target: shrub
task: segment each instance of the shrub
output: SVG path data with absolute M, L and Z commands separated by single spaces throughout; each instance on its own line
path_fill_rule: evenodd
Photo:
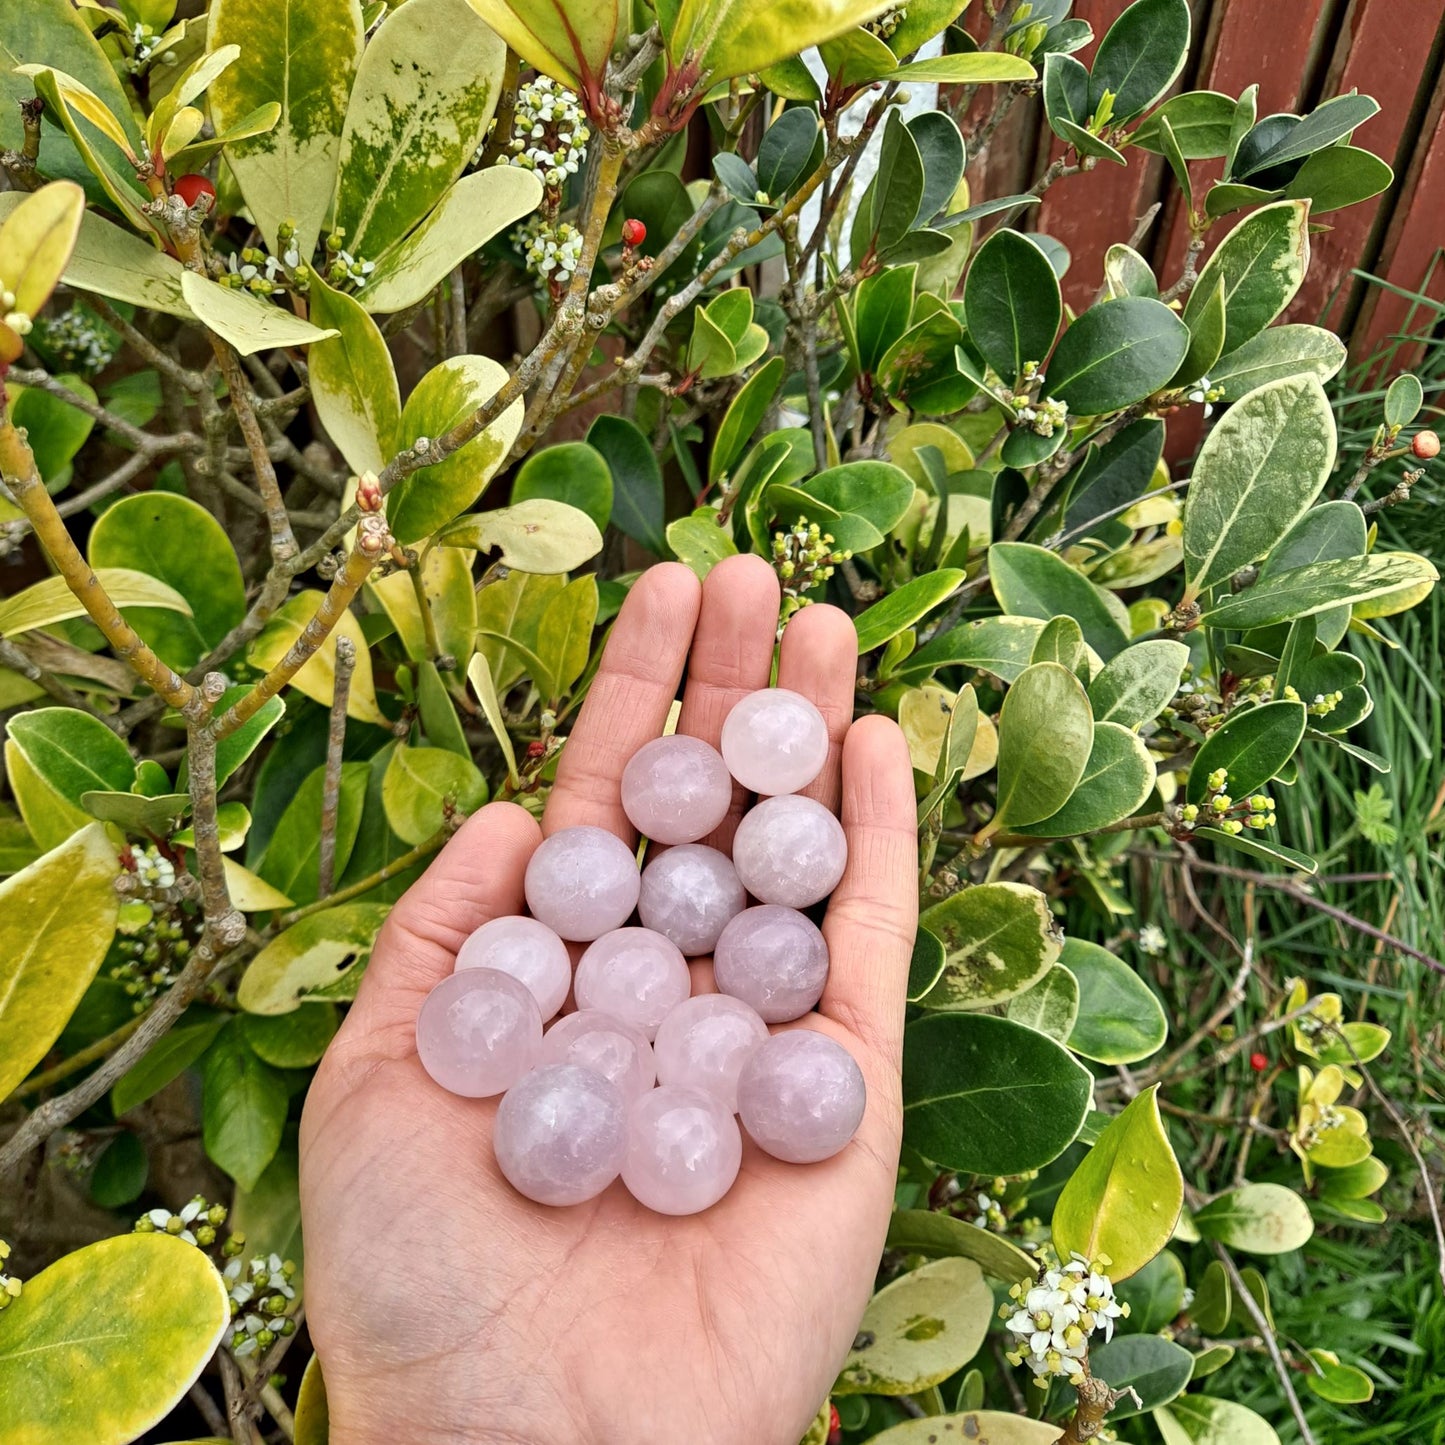
M 1295 887 L 1317 864 L 1277 823 L 1275 797 L 1307 759 L 1387 764 L 1349 739 L 1374 704 L 1355 648 L 1431 591 L 1437 572 L 1421 555 L 1378 547 L 1369 514 L 1405 502 L 1437 445 L 1416 427 L 1421 384 L 1397 378 L 1354 475 L 1339 476 L 1328 382 L 1345 349 L 1319 326 L 1277 323 L 1305 277 L 1315 216 L 1380 193 L 1390 168 L 1349 141 L 1377 104 L 1343 95 L 1305 115 L 1256 116 L 1255 91 L 1170 95 L 1191 39 L 1186 0 L 1137 0 L 1080 63 L 1092 32 L 1061 3 L 1002 8 L 983 47 L 958 27 L 960 0 L 689 4 L 643 12 L 567 0 L 562 20 L 507 0 L 408 0 L 404 5 L 223 0 L 185 21 L 167 0 L 8 0 L 3 20 L 0 463 L 6 548 L 54 570 L 0 603 L 0 689 L 11 805 L 0 816 L 0 1093 L 19 1100 L 0 1169 L 71 1168 L 95 1203 L 141 1222 L 0 1290 L 0 1388 L 27 1441 L 74 1439 L 75 1353 L 16 1354 L 15 1339 L 60 1345 L 127 1310 L 124 1374 L 88 1356 L 86 1439 L 125 1442 L 167 1414 L 220 1343 L 246 1375 L 271 1372 L 294 1332 L 295 1113 L 388 908 L 464 816 L 491 796 L 539 809 L 617 606 L 646 558 L 675 557 L 700 573 L 741 550 L 772 561 L 790 613 L 826 596 L 856 616 L 860 707 L 899 719 L 915 763 L 925 908 L 910 980 L 905 1151 L 881 1288 L 834 1391 L 838 1431 L 908 1445 L 917 1413 L 975 1412 L 994 1440 L 1092 1439 L 1100 1420 L 1148 1410 L 1169 1442 L 1274 1438 L 1245 1405 L 1185 1386 L 1228 1364 L 1231 1335 L 1272 1337 L 1263 1276 L 1233 1257 L 1297 1250 L 1314 1230 L 1383 1220 L 1367 1116 L 1340 1102 L 1390 1037 L 1300 981 L 1208 1062 L 1255 1073 L 1258 1108 L 1279 1093 L 1293 1173 L 1244 1133 L 1235 1184 L 1183 1179 L 1158 1101 L 1208 1033 L 1164 1050 L 1169 1024 L 1152 987 L 1118 952 L 1060 930 L 1065 904 L 1107 939 L 1130 913 L 1121 867 L 1134 851 L 1245 863 Z M 1094 304 L 1065 312 L 1060 243 L 1012 227 L 1058 178 L 1162 154 L 1185 196 L 1190 242 L 1182 273 L 1165 284 L 1124 240 L 1109 249 Z M 199 1128 L 247 1246 L 229 1240 L 226 1207 L 165 1196 L 152 1180 L 147 1110 L 187 1070 L 200 1075 Z M 975 198 L 962 174 L 1014 98 L 1039 91 L 1058 157 L 1025 195 Z M 1094 1305 L 1095 1339 L 1030 1345 L 1034 1280 L 1070 1291 L 1077 1256 L 1133 1309 Z M 1321 1349 L 1297 1358 L 1304 1387 L 1333 1402 L 1366 1397 L 1369 1377 Z M 1182 479 L 1164 461 L 1171 419 L 1226 405 Z M 984 1337 L 1006 1286 L 1004 1344 L 1037 1383 L 1026 1399 Z M 495 360 L 500 322 L 520 308 L 521 355 Z M 686 134 L 706 138 L 710 171 L 685 180 Z M 909 115 L 907 88 L 940 83 L 941 107 Z M 957 120 L 981 86 L 997 97 L 964 135 Z M 302 1383 L 297 1432 L 320 1395 L 314 1370 Z M 1363 484 L 1390 465 L 1390 488 L 1361 504 Z M 197 1246 L 156 1254 L 158 1232 Z

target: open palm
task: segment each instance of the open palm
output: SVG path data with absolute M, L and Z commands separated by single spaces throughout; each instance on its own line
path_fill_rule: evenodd
M 722 561 L 702 585 L 680 565 L 652 567 L 631 590 L 562 760 L 541 828 L 520 806 L 493 803 L 470 818 L 385 923 L 358 998 L 312 1084 L 302 1123 L 301 1187 L 307 1247 L 306 1308 L 329 1388 L 333 1445 L 503 1441 L 590 1445 L 796 1445 L 837 1372 L 869 1295 L 891 1208 L 900 1131 L 899 1062 L 907 969 L 916 918 L 914 799 L 908 751 L 896 726 L 881 717 L 852 722 L 857 647 L 850 619 L 828 606 L 805 608 L 786 627 L 776 680 L 812 698 L 828 721 L 833 746 L 823 774 L 806 792 L 840 811 L 849 841 L 849 863 L 824 922 L 832 972 L 818 1011 L 792 1027 L 813 1027 L 841 1041 L 859 1062 L 868 1086 L 868 1108 L 855 1142 L 829 1161 L 805 1167 L 779 1163 L 745 1140 L 741 1174 L 728 1196 L 706 1213 L 677 1219 L 647 1212 L 617 1182 L 594 1201 L 567 1210 L 544 1209 L 515 1194 L 495 1166 L 490 1141 L 497 1102 L 447 1095 L 423 1073 L 414 1043 L 416 1011 L 467 935 L 490 918 L 522 911 L 524 866 L 543 834 L 586 822 L 636 841 L 620 803 L 620 773 L 636 748 L 661 732 L 687 663 L 679 730 L 717 744 L 723 718 L 739 696 L 769 683 L 779 598 L 773 571 L 755 557 Z M 726 848 L 746 798 L 740 795 L 711 842 Z M 711 965 L 694 962 L 694 993 L 712 990 Z

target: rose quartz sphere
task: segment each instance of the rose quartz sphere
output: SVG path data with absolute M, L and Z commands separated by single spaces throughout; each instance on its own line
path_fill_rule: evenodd
M 677 1215 L 697 1214 L 724 1197 L 737 1176 L 741 1160 L 741 1136 L 736 1122 L 727 1106 L 711 1095 L 696 1089 L 662 1086 L 646 1094 L 630 1110 L 627 1151 L 621 1174 L 626 1187 L 639 1202 L 658 1213 Z
M 769 798 L 757 804 L 742 818 L 733 843 L 733 864 L 747 892 L 763 902 L 802 909 L 826 897 L 841 879 L 847 860 L 846 836 L 837 818 L 819 802 L 803 796 L 789 795 Z
M 720 993 L 694 996 L 676 1007 L 662 1023 L 654 1045 L 660 1084 L 697 1088 L 717 1098 L 731 1113 L 736 1111 L 737 1078 L 747 1058 L 768 1035 L 766 1024 L 753 1009 L 739 999 Z
M 628 1105 L 653 1087 L 656 1075 L 653 1048 L 639 1029 L 597 1009 L 582 1009 L 557 1021 L 543 1036 L 540 1064 L 567 1063 L 590 1069 L 616 1085 Z
M 621 797 L 625 813 L 642 835 L 662 844 L 683 844 L 705 836 L 725 818 L 732 798 L 732 780 L 720 754 L 703 740 L 681 734 L 657 738 L 638 749 L 626 766 L 621 777 Z
M 755 691 L 739 701 L 726 716 L 721 733 L 721 753 L 731 774 L 744 788 L 762 795 L 792 794 L 811 783 L 820 774 L 828 755 L 829 741 L 825 720 L 813 703 L 798 693 L 780 687 Z
M 508 974 L 486 968 L 474 968 L 447 976 L 431 990 L 420 1007 L 415 1028 L 420 1061 L 432 1079 L 450 1092 L 469 1097 L 487 1097 L 504 1092 L 535 1064 L 541 1047 L 541 1015 L 529 988 Z
M 842 1149 L 854 1135 L 862 1119 L 867 1100 L 863 1075 L 849 1052 L 826 1035 L 805 1027 L 772 1035 L 750 1055 L 741 1072 L 738 1087 L 739 1116 L 750 1137 L 766 1152 L 786 1162 L 805 1163 L 827 1159 Z
M 672 942 L 647 928 L 627 927 L 609 931 L 590 945 L 579 960 L 574 979 L 574 993 L 578 1009 L 600 1009 L 638 1028 L 650 1042 L 668 1013 L 691 994 L 691 978 L 685 958 Z
M 813 1008 L 821 996 L 829 971 L 828 947 L 818 927 L 805 915 L 791 908 L 768 904 L 745 909 L 725 927 L 715 947 L 714 966 L 715 982 L 720 992 L 743 1001 L 768 1024 L 795 1020 Z
M 641 879 L 632 850 L 613 834 L 596 826 L 579 826 L 561 830 L 542 841 L 527 865 L 524 885 L 527 904 L 533 916 L 568 941 L 590 941 L 624 924 L 636 905 Z
M 502 1173 L 521 1194 L 539 1203 L 557 1206 L 578 1204 L 599 1195 L 619 1174 L 627 1151 L 627 1107 L 617 1086 L 591 1070 L 566 1063 L 536 1067 L 507 1092 L 498 1109 L 493 1136 L 494 1153 Z
M 491 968 L 516 978 L 532 992 L 544 1023 L 555 1016 L 565 1001 L 571 985 L 572 965 L 566 945 L 554 931 L 535 919 L 519 916 L 495 918 L 473 932 L 457 952 L 456 971 L 479 967 Z
M 642 874 L 638 911 L 644 925 L 670 939 L 686 956 L 693 957 L 710 953 L 727 922 L 746 907 L 747 895 L 731 861 L 721 851 L 698 843 L 672 847 L 648 863 Z

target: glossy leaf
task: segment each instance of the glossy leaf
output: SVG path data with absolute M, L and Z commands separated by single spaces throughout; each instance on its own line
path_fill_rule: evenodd
M 352 970 L 360 971 L 368 959 L 374 939 L 391 906 L 383 903 L 358 902 L 342 904 L 311 914 L 276 936 L 254 957 L 241 980 L 237 995 L 238 1004 L 250 1013 L 265 1015 L 286 1014 L 335 985 Z
M 55 576 L 33 584 L 0 602 L 0 636 L 11 637 L 85 615 L 85 608 L 63 577 Z M 190 615 L 190 606 L 174 588 L 141 572 L 126 568 L 98 568 L 96 575 L 113 602 L 120 608 L 136 606 L 159 607 Z
M 509 507 L 465 516 L 446 528 L 438 538 L 443 544 L 487 551 L 498 549 L 503 565 L 527 573 L 562 573 L 579 567 L 602 550 L 602 536 L 594 521 L 584 512 L 566 503 L 535 497 Z
M 1246 217 L 1223 238 L 1201 271 L 1184 310 L 1184 323 L 1194 326 L 1218 285 L 1223 284 L 1225 307 L 1225 336 L 1221 355 L 1227 355 L 1262 332 L 1285 308 L 1297 292 L 1309 264 L 1308 203 L 1288 200 L 1264 206 Z
M 1151 299 L 1158 299 L 1159 293 L 1158 282 L 1148 262 L 1136 251 L 1126 245 L 1115 243 L 1108 248 L 1104 261 L 1105 281 L 1110 297 L 1141 296 Z
M 431 547 L 421 564 L 423 584 L 441 652 L 456 658 L 459 669 L 464 669 L 473 649 L 477 624 L 477 600 L 472 573 L 474 553 L 462 547 Z M 367 587 L 368 595 L 378 601 L 395 628 L 408 657 L 417 662 L 429 655 L 425 629 L 412 575 L 398 571 L 382 577 L 373 576 Z
M 1071 616 L 1079 623 L 1087 643 L 1107 662 L 1126 645 L 1127 636 L 1117 614 L 1117 602 L 1053 551 L 1032 544 L 1007 542 L 993 544 L 988 553 L 990 584 L 1005 613 L 1048 620 L 1057 615 Z
M 1313 1234 L 1313 1222 L 1307 1205 L 1297 1192 L 1278 1184 L 1259 1183 L 1245 1185 L 1221 1196 L 1193 1211 L 1194 1223 L 1202 1236 L 1218 1240 L 1228 1246 L 1251 1254 L 1268 1255 L 1290 1252 L 1302 1247 Z
M 1114 95 L 1113 114 L 1117 121 L 1126 121 L 1142 113 L 1165 94 L 1183 67 L 1189 51 L 1191 20 L 1188 0 L 1135 0 L 1112 24 L 1100 42 L 1093 61 L 1090 91 L 1090 111 L 1097 111 L 1106 91 Z
M 1162 153 L 1161 122 L 1167 120 L 1184 159 L 1203 159 L 1223 156 L 1227 148 L 1236 102 L 1232 97 L 1216 91 L 1190 91 L 1171 98 L 1152 112 L 1132 134 L 1132 143 L 1155 153 Z
M 31 864 L 0 883 L 0 1061 L 0 1099 L 6 1098 L 45 1055 L 69 1020 L 104 959 L 114 933 L 120 900 L 113 886 L 120 869 L 114 848 L 100 823 L 91 823 Z
M 697 508 L 692 514 L 667 523 L 666 542 L 679 561 L 689 566 L 701 578 L 705 578 L 716 563 L 726 557 L 736 555 L 738 550 L 728 529 L 718 525 L 719 513 L 710 507 Z
M 1287 324 L 1268 328 L 1217 362 L 1210 373 L 1211 385 L 1222 390 L 1224 400 L 1235 402 L 1255 388 L 1273 381 L 1311 375 L 1324 382 L 1332 378 L 1344 363 L 1346 352 L 1343 343 L 1332 333 L 1320 327 L 1302 324 Z
M 784 377 L 786 365 L 782 357 L 773 357 L 755 371 L 731 402 L 720 424 L 709 455 L 708 472 L 709 481 L 715 483 L 731 472 L 763 419 Z M 786 111 L 783 119 L 800 112 Z
M 1065 1049 L 1040 1033 L 1008 1020 L 977 1013 L 932 1013 L 907 1025 L 903 1075 L 905 1138 L 910 1145 L 944 1168 L 990 1175 L 1021 1173 L 1047 1164 L 1073 1141 L 1088 1109 L 1091 1076 Z
M 566 503 L 586 513 L 600 531 L 609 523 L 613 504 L 613 480 L 606 461 L 596 449 L 583 442 L 566 442 L 531 453 L 520 468 L 513 484 L 512 499 L 514 503 L 534 498 L 543 498 Z
M 218 1037 L 206 1056 L 203 1080 L 202 1132 L 207 1156 L 244 1189 L 252 1189 L 280 1145 L 290 1093 L 282 1075 L 263 1061 L 247 1046 L 237 1020 Z
M 807 481 L 802 488 L 807 495 L 842 513 L 851 513 L 861 517 L 879 532 L 885 534 L 892 530 L 904 516 L 912 502 L 915 490 L 913 482 L 900 468 L 883 461 L 857 461 L 829 468 Z
M 1307 159 L 1284 190 L 1288 199 L 1304 198 L 1310 200 L 1311 215 L 1320 215 L 1368 200 L 1388 189 L 1395 177 L 1392 167 L 1370 151 L 1356 147 L 1336 145 L 1318 151 Z
M 1076 938 L 1066 939 L 1059 961 L 1074 974 L 1080 989 L 1079 1013 L 1067 1047 L 1084 1058 L 1111 1065 L 1131 1063 L 1150 1057 L 1162 1046 L 1168 1033 L 1164 1011 L 1153 991 L 1125 962 L 1098 945 Z
M 626 13 L 614 0 L 582 5 L 575 0 L 546 7 L 531 6 L 520 0 L 470 0 L 471 7 L 516 53 L 541 72 L 590 97 L 600 97 L 603 72 Z
M 912 626 L 949 597 L 965 579 L 961 569 L 944 568 L 912 580 L 868 608 L 855 619 L 860 653 L 866 653 L 881 646 L 906 628 Z
M 1165 304 L 1145 297 L 1130 296 L 1098 303 L 1083 313 L 1065 332 L 1048 367 L 1047 393 L 1066 402 L 1073 414 L 1094 415 L 1116 410 L 1145 398 L 1168 383 L 1184 360 L 1190 344 L 1190 331 Z
M 611 471 L 613 484 L 612 523 L 658 556 L 665 555 L 663 483 L 660 469 L 651 445 L 635 424 L 621 416 L 604 415 L 597 418 L 588 430 L 587 440 L 606 460 Z
M 7 1445 L 59 1445 L 75 1440 L 79 1414 L 83 1414 L 85 1445 L 126 1445 L 163 1420 L 201 1373 L 230 1321 L 230 1305 L 222 1277 L 202 1250 L 168 1235 L 125 1233 L 74 1250 L 25 1283 L 23 1292 L 0 1316 L 0 1398 L 5 1399 Z
M 890 1219 L 886 1247 L 907 1254 L 922 1254 L 934 1258 L 955 1256 L 973 1260 L 989 1276 L 1009 1284 L 1032 1280 L 1037 1272 L 1036 1262 L 1031 1255 L 997 1234 L 948 1213 L 923 1209 L 895 1210 Z
M 71 707 L 47 707 L 19 713 L 10 719 L 8 726 L 9 739 L 18 747 L 37 774 L 58 795 L 78 807 L 86 791 L 128 791 L 135 777 L 135 762 L 124 742 L 95 716 Z
M 311 396 L 321 422 L 353 473 L 380 473 L 396 450 L 401 409 L 398 385 L 389 350 L 376 323 L 353 297 L 330 288 L 318 277 L 313 279 L 308 291 L 309 315 L 316 324 L 333 330 L 338 334 L 313 346 L 308 357 Z
M 1110 1261 L 1109 1274 L 1116 1280 L 1127 1278 L 1155 1256 L 1171 1238 L 1183 1201 L 1183 1179 L 1157 1108 L 1157 1084 L 1141 1093 L 1111 1120 L 1065 1185 L 1054 1207 L 1051 1231 L 1061 1255 L 1076 1253 L 1090 1261 L 1105 1255 Z M 1187 1368 L 1178 1388 L 1188 1381 Z
M 931 989 L 918 1002 L 925 1008 L 940 1010 L 978 1009 L 1001 1003 L 1033 987 L 1050 969 L 1059 955 L 1061 941 L 1044 895 L 1031 886 L 1009 882 L 989 882 L 966 888 L 923 911 L 919 925 L 942 942 L 945 956 L 944 968 Z
M 1127 1397 L 1119 1401 L 1110 1413 L 1110 1420 L 1122 1419 L 1157 1409 L 1182 1394 L 1194 1373 L 1194 1357 L 1181 1346 L 1156 1334 L 1134 1333 L 1120 1336 L 1092 1347 L 1090 1351 L 1091 1372 L 1119 1391 L 1131 1388 L 1138 1393 L 1140 1404 Z
M 436 835 L 445 822 L 448 807 L 467 814 L 486 802 L 487 792 L 485 781 L 470 760 L 442 748 L 400 746 L 394 751 L 384 779 L 382 796 L 389 825 L 402 840 L 415 846 Z
M 1279 773 L 1300 744 L 1308 717 L 1303 703 L 1281 699 L 1234 713 L 1204 741 L 1190 769 L 1186 795 L 1190 802 L 1199 803 L 1206 798 L 1208 776 L 1219 768 L 1227 771 L 1226 792 L 1238 800 L 1256 791 Z
M 313 325 L 287 310 L 244 291 L 224 287 L 192 271 L 184 270 L 180 278 L 181 293 L 190 311 L 203 325 L 223 338 L 243 357 L 264 350 L 301 346 L 325 340 L 333 332 Z
M 964 314 L 970 340 L 1008 384 L 1018 378 L 1026 361 L 1047 361 L 1063 310 L 1058 283 L 1047 257 L 1033 241 L 1015 231 L 1000 228 L 979 249 L 969 269 L 964 289 Z
M 1093 832 L 1130 817 L 1144 804 L 1155 784 L 1156 770 L 1145 744 L 1134 731 L 1116 722 L 1095 723 L 1088 758 L 1071 796 L 1056 812 L 1034 823 L 1018 826 L 1020 831 L 1035 837 L 1066 837 Z
M 959 52 L 920 59 L 898 67 L 884 78 L 902 80 L 908 83 L 936 83 L 950 85 L 998 84 L 1033 80 L 1038 76 L 1035 68 L 1021 57 L 998 51 Z
M 329 1407 L 319 1357 L 313 1355 L 306 1365 L 298 1392 L 295 1414 L 295 1430 L 294 1445 L 329 1445 Z
M 1240 175 L 1250 174 L 1308 156 L 1330 146 L 1347 136 L 1357 127 L 1379 112 L 1381 106 L 1373 97 L 1351 93 L 1334 97 L 1324 102 L 1257 157 L 1247 169 L 1240 167 Z
M 1166 639 L 1150 639 L 1130 646 L 1115 655 L 1089 684 L 1088 693 L 1096 724 L 1109 722 L 1136 729 L 1155 718 L 1176 694 L 1190 652 L 1183 643 Z
M 1058 1042 L 1066 1044 L 1076 1021 L 1079 1004 L 1079 991 L 1077 982 L 1066 968 L 1056 962 L 1040 980 L 1024 992 L 1009 1000 L 1005 1011 L 1006 1017 L 1043 1033 Z
M 384 720 L 376 704 L 370 650 L 355 614 L 345 610 L 323 643 L 293 676 L 290 685 L 329 708 L 334 692 L 337 637 L 347 636 L 355 646 L 355 660 L 347 702 L 347 716 L 364 722 L 381 724 Z M 324 593 L 310 589 L 292 595 L 274 614 L 249 647 L 247 655 L 252 665 L 265 671 L 277 665 L 298 640 L 324 600 Z
M 1009 689 L 999 716 L 998 787 L 993 825 L 1019 827 L 1052 816 L 1068 799 L 1085 771 L 1092 745 L 1093 724 L 1087 696 L 1074 674 L 1056 663 L 1029 665 Z
M 1177 1255 L 1166 1248 L 1122 1283 L 1117 1293 L 1120 1300 L 1130 1305 L 1128 1320 L 1116 1322 L 1116 1331 L 1133 1334 L 1158 1334 L 1172 1324 L 1184 1308 L 1186 1281 L 1184 1267 Z M 1191 1304 L 1191 1317 L 1198 1321 Z
M 1325 561 L 1273 573 L 1242 593 L 1227 598 L 1204 613 L 1205 624 L 1217 628 L 1245 629 L 1261 627 L 1325 611 L 1329 608 L 1358 605 L 1411 588 L 1423 588 L 1426 593 L 1438 580 L 1439 573 L 1432 563 L 1414 553 L 1383 552 L 1365 556 Z
M 1013 682 L 1030 662 L 1034 645 L 1045 621 L 1030 616 L 986 618 L 951 629 L 917 650 L 897 670 L 901 679 L 917 679 L 945 666 L 962 665 L 984 670 L 1007 682 Z

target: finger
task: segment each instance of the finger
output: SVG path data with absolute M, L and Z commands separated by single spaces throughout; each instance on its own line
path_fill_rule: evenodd
M 846 871 L 828 906 L 823 928 L 830 955 L 830 972 L 819 1007 L 820 1012 L 849 1029 L 865 1047 L 896 1069 L 899 1063 L 910 958 L 917 927 L 918 858 L 915 798 L 909 749 L 900 728 L 890 720 L 876 715 L 861 719 L 848 730 L 842 758 L 842 820 L 849 844 Z
M 634 584 L 622 608 L 576 724 L 565 745 L 543 819 L 543 832 L 549 835 L 562 828 L 584 824 L 603 827 L 632 843 L 637 837 L 621 806 L 620 783 L 623 768 L 641 745 L 661 734 L 681 677 L 699 611 L 702 587 L 693 571 L 680 564 L 666 563 L 650 568 Z
M 409 1039 L 421 998 L 453 970 L 456 954 L 469 934 L 493 918 L 524 912 L 523 880 L 527 864 L 542 835 L 535 819 L 516 803 L 500 802 L 487 805 L 469 818 L 397 903 L 378 934 L 353 1012 L 369 1032 L 398 1024 Z
M 719 747 L 722 723 L 733 706 L 750 692 L 769 686 L 780 597 L 776 573 L 763 559 L 746 553 L 719 561 L 703 583 L 701 610 L 691 651 L 678 731 Z M 727 851 L 749 796 L 746 790 L 735 784 L 729 815 L 702 842 Z
M 818 604 L 804 608 L 790 619 L 784 631 L 779 658 L 778 685 L 804 695 L 818 707 L 827 725 L 830 743 L 829 754 L 821 773 L 802 792 L 835 811 L 838 807 L 843 740 L 852 722 L 857 670 L 857 633 L 849 615 L 832 605 Z

